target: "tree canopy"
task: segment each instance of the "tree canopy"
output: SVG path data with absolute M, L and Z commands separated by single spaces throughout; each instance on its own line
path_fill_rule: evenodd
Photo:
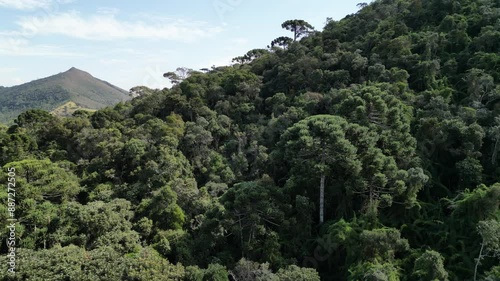
M 76 112 L 70 117 L 56 117 L 42 110 L 27 110 L 9 127 L 0 126 L 0 183 L 3 187 L 14 181 L 7 169 L 15 169 L 19 274 L 8 277 L 7 263 L 0 263 L 0 280 L 321 280 L 499 280 L 500 160 L 499 31 L 500 5 L 498 1 L 456 1 L 379 0 L 358 4 L 359 10 L 339 21 L 329 18 L 320 32 L 303 20 L 286 20 L 281 27 L 293 33 L 293 38 L 282 35 L 266 47 L 253 49 L 234 59 L 234 65 L 208 68 L 198 71 L 182 68 L 165 74 L 173 87 L 162 89 L 135 88 L 136 98 L 95 112 Z M 7 204 L 0 207 L 2 240 L 8 238 Z M 9 248 L 3 242 L 0 252 L 5 260 Z M 0 190 L 0 197 L 8 201 L 7 188 Z

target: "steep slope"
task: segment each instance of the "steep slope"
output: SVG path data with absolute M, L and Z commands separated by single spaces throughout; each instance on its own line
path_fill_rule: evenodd
M 0 122 L 9 123 L 20 113 L 28 109 L 36 108 L 51 111 L 69 102 L 74 102 L 78 108 L 97 109 L 116 104 L 116 103 L 130 99 L 128 92 L 113 85 L 107 82 L 96 78 L 88 73 L 73 67 L 65 72 L 17 86 L 0 88 Z

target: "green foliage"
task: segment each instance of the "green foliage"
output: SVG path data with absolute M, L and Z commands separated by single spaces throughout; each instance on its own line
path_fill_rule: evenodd
M 308 268 L 301 268 L 297 266 L 293 265 L 289 266 L 289 267 L 280 269 L 276 274 L 279 280 L 282 281 L 294 281 L 292 280 L 301 281 L 318 281 L 321 279 L 320 278 L 318 274 L 314 269 Z
M 129 268 L 126 271 L 124 280 L 131 280 L 144 281 L 149 280 L 153 281 L 170 280 L 183 280 L 185 273 L 183 265 L 173 265 L 168 262 L 168 260 L 163 259 L 156 251 L 150 248 L 143 248 L 140 252 L 126 257 Z
M 294 41 L 295 41 L 300 37 L 304 35 L 306 35 L 314 29 L 310 24 L 303 20 L 300 20 L 297 19 L 293 20 L 288 20 L 283 23 L 282 24 L 282 28 L 293 32 L 294 34 Z
M 228 274 L 228 273 L 225 267 L 219 264 L 210 264 L 206 270 L 204 272 L 204 276 L 202 280 L 205 281 L 229 281 Z
M 432 280 L 445 281 L 449 280 L 448 278 L 448 274 L 444 267 L 444 261 L 443 257 L 439 253 L 435 251 L 430 251 L 428 250 L 416 259 L 412 275 L 417 279 L 414 280 Z
M 203 281 L 203 277 L 204 275 L 203 270 L 195 266 L 187 266 L 185 269 L 185 276 L 184 280 L 189 281 Z
M 491 281 L 498 280 L 500 277 L 500 266 L 495 266 L 488 272 L 484 280 L 487 281 Z
M 400 232 L 395 229 L 389 229 L 384 228 L 380 229 L 368 230 L 363 230 L 359 238 L 362 246 L 361 251 L 364 259 L 373 260 L 377 260 L 381 261 L 386 260 L 393 260 L 396 252 L 400 251 L 404 251 L 408 250 L 409 246 L 407 240 L 400 237 Z
M 68 118 L 54 117 L 44 110 L 29 110 L 18 116 L 16 125 L 0 128 L 0 161 L 4 169 L 15 167 L 20 267 L 16 280 L 34 280 L 36 275 L 45 280 L 318 280 L 388 280 L 498 280 L 498 233 L 500 186 L 499 154 L 500 146 L 499 26 L 500 8 L 498 1 L 451 1 L 377 0 L 339 21 L 328 19 L 323 31 L 316 31 L 304 20 L 285 21 L 282 27 L 294 33 L 294 37 L 277 37 L 267 49 L 254 49 L 235 59 L 236 65 L 194 71 L 183 67 L 166 74 L 173 84 L 170 89 L 153 90 L 138 86 L 132 89 L 133 100 L 91 113 L 78 111 Z M 49 103 L 65 100 L 61 89 L 41 87 L 39 97 Z M 1 103 L 2 110 L 27 103 L 23 91 L 18 100 Z M 0 206 L 0 220 L 7 222 L 7 206 Z M 2 171 L 0 181 L 5 187 L 11 176 Z M 4 240 L 10 231 L 5 226 L 0 233 Z M 3 188 L 0 196 L 5 202 L 9 196 Z M 2 245 L 0 252 L 5 256 L 8 247 Z
M 65 247 L 57 246 L 48 250 L 34 251 L 26 249 L 19 249 L 18 254 L 18 267 L 15 274 L 8 274 L 6 268 L 2 268 L 0 275 L 0 280 L 54 280 L 82 280 L 86 281 L 94 280 L 101 281 L 124 280 L 124 274 L 127 269 L 125 259 L 111 248 L 100 248 L 92 251 L 88 251 L 76 246 L 73 245 Z
M 500 184 L 497 183 L 489 187 L 482 185 L 472 191 L 466 190 L 455 199 L 453 203 L 453 214 L 456 218 L 465 216 L 465 214 L 476 223 L 482 220 L 498 218 L 500 202 Z
M 478 230 L 483 240 L 482 245 L 486 249 L 484 254 L 489 254 L 495 257 L 500 258 L 500 222 L 493 220 L 489 220 L 487 221 L 480 221 L 478 224 Z
M 278 145 L 281 149 L 275 151 L 274 157 L 274 161 L 288 164 L 289 170 L 288 174 L 289 178 L 287 185 L 303 194 L 304 190 L 305 182 L 310 183 L 312 175 L 318 184 L 321 179 L 341 174 L 350 177 L 356 177 L 361 170 L 361 164 L 356 153 L 356 148 L 345 136 L 345 131 L 348 130 L 348 123 L 341 117 L 325 115 L 320 115 L 307 118 L 295 124 L 286 131 L 282 136 Z M 320 185 L 319 189 L 320 203 L 324 192 L 324 185 Z M 320 205 L 320 222 L 323 222 L 322 212 L 324 207 Z M 316 195 L 318 191 L 312 190 L 308 190 L 309 194 Z M 332 174 L 335 166 L 335 175 Z
M 249 241 L 243 245 L 240 245 L 244 256 L 250 255 L 250 258 L 276 263 L 280 257 L 279 250 L 279 242 L 276 248 L 276 244 L 270 242 L 277 239 L 276 234 L 273 230 L 277 230 L 284 218 L 284 209 L 287 206 L 280 206 L 280 199 L 283 200 L 279 190 L 271 184 L 263 183 L 250 182 L 236 185 L 221 197 L 221 202 L 230 216 L 230 220 L 233 224 L 233 232 L 236 236 L 240 236 L 240 241 Z M 260 236 L 265 239 L 259 239 Z
M 16 183 L 19 187 L 18 191 L 20 196 L 19 201 L 22 204 L 29 204 L 30 200 L 41 202 L 45 200 L 56 203 L 74 199 L 81 190 L 78 177 L 72 171 L 73 164 L 69 162 L 60 162 L 54 163 L 48 159 L 41 160 L 30 159 L 8 163 L 4 165 L 3 169 L 7 171 L 7 168 L 15 169 L 16 179 Z M 7 182 L 6 174 L 0 179 L 3 184 Z
M 349 270 L 350 272 L 349 278 L 347 280 L 352 281 L 356 280 L 371 281 L 397 281 L 401 280 L 398 270 L 394 265 L 390 263 L 380 264 L 377 262 L 374 263 L 370 262 L 364 262 L 366 263 L 361 263 L 355 266 Z
M 231 272 L 232 276 L 235 276 L 236 280 L 247 281 L 279 281 L 278 277 L 274 274 L 272 272 L 269 268 L 269 264 L 261 264 L 244 259 L 241 259 L 236 265 L 234 269 Z
M 170 229 L 181 229 L 185 220 L 185 216 L 181 208 L 176 204 L 177 198 L 177 194 L 168 186 L 161 188 L 153 193 L 151 198 L 145 199 L 138 205 L 138 213 L 153 220 L 153 223 L 159 228 Z

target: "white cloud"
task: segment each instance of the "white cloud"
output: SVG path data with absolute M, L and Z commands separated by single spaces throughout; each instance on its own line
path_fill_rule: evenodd
M 24 17 L 16 23 L 21 27 L 23 33 L 28 33 L 32 35 L 62 35 L 70 37 L 91 40 L 143 39 L 160 39 L 187 42 L 194 41 L 198 39 L 211 36 L 222 31 L 221 27 L 213 27 L 203 22 L 189 22 L 184 20 L 158 19 L 143 21 L 128 22 L 118 20 L 113 14 L 99 14 L 88 17 L 84 17 L 76 12 L 70 12 L 66 13 L 60 13 L 48 14 L 43 17 Z
M 11 79 L 12 83 L 15 85 L 19 85 L 24 83 L 24 79 L 23 79 L 19 77 L 15 77 Z
M 118 8 L 110 7 L 100 7 L 97 9 L 97 13 L 99 14 L 106 15 L 113 15 L 118 14 L 120 10 Z
M 12 73 L 17 71 L 18 69 L 19 71 L 19 68 L 5 67 L 0 67 L 0 73 Z
M 15 9 L 28 10 L 39 8 L 41 8 L 49 6 L 52 1 L 48 0 L 0 0 L 0 7 L 3 7 Z
M 109 58 L 103 58 L 99 60 L 100 63 L 104 65 L 113 65 L 127 63 L 127 60 L 123 59 Z
M 37 56 L 60 57 L 81 57 L 85 55 L 80 53 L 69 51 L 62 46 L 44 45 L 45 44 L 32 45 L 29 41 L 25 39 L 13 38 L 4 38 L 0 37 L 0 55 L 17 56 Z
M 249 43 L 249 40 L 247 38 L 243 38 L 241 37 L 239 38 L 235 38 L 231 40 L 232 43 L 236 45 L 245 45 Z
M 32 10 L 42 8 L 46 8 L 52 5 L 57 4 L 63 4 L 68 3 L 73 1 L 71 0 L 0 0 L 0 7 L 23 10 Z
M 7 87 L 9 87 L 22 84 L 26 81 L 25 80 L 19 77 L 10 77 L 0 76 L 0 86 Z
M 247 51 L 243 51 L 248 49 L 248 45 L 249 41 L 247 38 L 235 38 L 228 40 L 228 43 L 224 45 L 224 50 L 233 53 L 239 53 L 237 52 L 243 50 L 242 53 L 244 53 Z
M 159 65 L 153 66 L 155 67 L 150 66 L 145 68 L 143 74 L 143 78 L 140 84 L 141 85 L 145 86 L 152 89 L 163 89 L 163 88 L 171 86 L 171 85 L 167 79 L 163 77 L 163 74 L 167 71 L 164 69 Z

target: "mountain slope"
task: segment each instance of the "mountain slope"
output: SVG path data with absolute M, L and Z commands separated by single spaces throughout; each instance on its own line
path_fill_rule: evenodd
M 113 85 L 107 82 L 96 78 L 88 73 L 73 67 L 65 72 L 17 86 L 0 88 L 0 122 L 9 123 L 20 113 L 28 109 L 35 108 L 51 111 L 69 102 L 74 102 L 79 108 L 98 109 L 116 104 L 116 103 L 130 99 L 128 92 Z

